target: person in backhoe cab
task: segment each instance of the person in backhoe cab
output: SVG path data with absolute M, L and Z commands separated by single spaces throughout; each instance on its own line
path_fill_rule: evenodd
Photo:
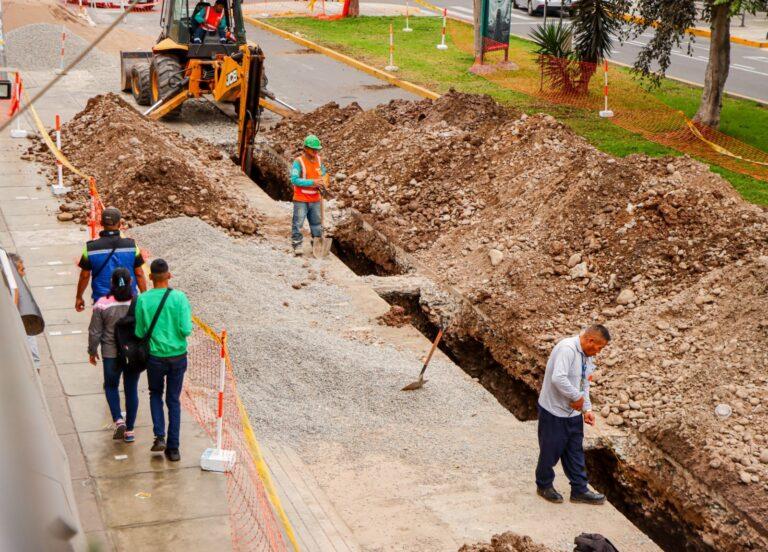
M 228 26 L 225 11 L 226 4 L 225 0 L 216 0 L 213 7 L 209 6 L 198 10 L 194 17 L 195 22 L 199 25 L 194 29 L 193 36 L 193 44 L 201 44 L 207 32 L 218 32 L 219 42 L 223 44 L 227 42 L 228 38 Z
M 314 135 L 308 135 L 304 141 L 304 153 L 293 162 L 290 179 L 293 189 L 292 245 L 295 255 L 299 256 L 303 254 L 302 246 L 303 236 L 301 232 L 305 219 L 308 219 L 313 241 L 322 237 L 323 233 L 321 218 L 321 194 L 325 193 L 325 180 L 327 173 L 318 152 L 323 148 L 318 137 Z

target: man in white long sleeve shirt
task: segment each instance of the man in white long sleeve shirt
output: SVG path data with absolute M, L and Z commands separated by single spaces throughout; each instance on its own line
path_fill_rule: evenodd
M 562 503 L 564 498 L 553 487 L 555 475 L 553 467 L 560 461 L 571 486 L 570 501 L 601 505 L 605 500 L 604 495 L 589 490 L 583 448 L 583 422 L 594 426 L 595 420 L 589 396 L 590 375 L 595 369 L 593 358 L 607 345 L 611 338 L 607 329 L 601 325 L 593 325 L 576 336 L 566 338 L 557 343 L 549 357 L 538 402 L 538 435 L 540 451 L 536 472 L 537 493 L 549 502 Z

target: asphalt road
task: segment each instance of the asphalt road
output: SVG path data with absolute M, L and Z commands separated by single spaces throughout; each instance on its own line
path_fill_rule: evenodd
M 768 50 L 731 44 L 731 65 L 729 77 L 726 83 L 726 91 L 768 102 Z M 666 75 L 699 84 L 703 84 L 709 49 L 709 39 L 696 36 L 691 55 L 689 55 L 685 46 L 672 52 L 673 60 Z M 623 44 L 616 44 L 610 58 L 614 61 L 629 65 L 633 63 L 642 47 L 654 36 L 649 32 Z M 532 29 L 543 21 L 541 16 L 528 16 L 524 10 L 513 9 L 511 27 L 512 34 L 526 38 Z M 472 23 L 472 0 L 429 0 L 437 6 L 447 8 L 450 15 Z M 392 3 L 402 4 L 402 0 L 393 0 Z M 549 17 L 558 18 L 557 12 Z M 567 16 L 563 22 L 569 22 Z

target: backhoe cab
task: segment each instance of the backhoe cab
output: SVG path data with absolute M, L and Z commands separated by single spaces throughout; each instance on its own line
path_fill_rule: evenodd
M 251 151 L 261 109 L 260 100 L 266 93 L 266 78 L 264 74 L 264 57 L 260 47 L 246 43 L 245 32 L 240 0 L 219 0 L 223 8 L 224 39 L 220 39 L 215 15 L 208 19 L 216 1 L 164 0 L 161 13 L 161 34 L 151 52 L 121 52 L 122 91 L 130 91 L 139 105 L 152 107 L 144 114 L 154 119 L 179 117 L 184 101 L 208 94 L 217 102 L 233 103 L 238 116 L 238 147 L 241 166 L 250 175 Z M 214 30 L 204 33 L 199 44 L 192 40 L 201 20 Z

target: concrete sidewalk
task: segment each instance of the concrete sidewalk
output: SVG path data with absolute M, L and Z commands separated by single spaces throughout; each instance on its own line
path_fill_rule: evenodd
M 40 375 L 52 416 L 68 456 L 75 495 L 84 531 L 96 550 L 230 550 L 231 546 L 225 476 L 199 470 L 199 459 L 203 450 L 210 445 L 208 438 L 193 418 L 184 411 L 182 419 L 181 463 L 168 463 L 162 455 L 150 455 L 149 448 L 153 439 L 145 377 L 141 378 L 139 414 L 136 427 L 137 442 L 130 444 L 112 440 L 112 423 L 103 393 L 101 367 L 88 365 L 86 350 L 90 309 L 78 314 L 73 307 L 78 269 L 75 264 L 88 236 L 83 228 L 56 220 L 58 202 L 53 198 L 45 178 L 38 173 L 38 167 L 20 159 L 19 155 L 29 144 L 29 140 L 12 140 L 6 131 L 0 139 L 0 244 L 10 251 L 16 251 L 25 259 L 29 283 L 46 321 L 45 333 L 38 337 L 41 355 Z M 37 105 L 43 121 L 52 121 L 56 112 L 66 120 L 84 107 L 87 97 L 74 93 L 78 77 L 72 74 Z M 32 94 L 49 74 L 27 72 L 25 83 Z

